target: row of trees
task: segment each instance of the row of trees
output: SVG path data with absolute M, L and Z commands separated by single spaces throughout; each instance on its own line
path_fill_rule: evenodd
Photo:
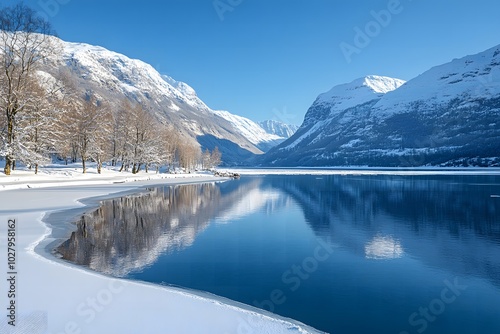
M 0 117 L 0 155 L 5 158 L 5 174 L 10 175 L 17 162 L 21 162 L 35 169 L 36 174 L 40 165 L 47 163 L 56 156 L 71 162 L 82 161 L 84 174 L 89 160 L 95 162 L 100 174 L 104 160 L 119 168 L 137 174 L 143 167 L 147 172 L 152 166 L 158 171 L 163 164 L 170 167 L 178 166 L 191 170 L 200 165 L 208 169 L 220 165 L 221 157 L 217 148 L 212 152 L 201 152 L 199 145 L 193 139 L 185 138 L 171 126 L 162 124 L 147 110 L 141 105 L 126 99 L 117 103 L 106 103 L 96 94 L 89 92 L 84 96 L 78 96 L 78 91 L 67 73 L 61 70 L 56 79 L 39 71 L 42 63 L 58 52 L 58 45 L 48 22 L 44 21 L 30 7 L 20 4 L 13 7 L 3 8 L 0 13 L 0 107 L 3 112 Z

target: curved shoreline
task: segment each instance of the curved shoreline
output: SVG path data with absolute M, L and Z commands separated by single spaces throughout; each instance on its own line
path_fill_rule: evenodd
M 56 256 L 54 249 L 68 238 L 75 229 L 75 220 L 79 216 L 99 208 L 100 201 L 145 193 L 149 187 L 169 186 L 221 182 L 227 181 L 227 178 L 215 178 L 196 180 L 183 179 L 169 180 L 155 180 L 151 183 L 145 184 L 136 184 L 130 183 L 126 185 L 126 190 L 89 197 L 78 198 L 75 202 L 77 206 L 63 210 L 45 211 L 38 221 L 46 227 L 46 232 L 35 244 L 31 245 L 29 251 L 45 260 L 83 273 L 101 277 L 109 280 L 125 282 L 140 288 L 150 288 L 171 293 L 175 293 L 185 298 L 196 299 L 230 309 L 244 315 L 243 319 L 239 318 L 239 324 L 234 333 L 245 333 L 249 330 L 255 329 L 257 334 L 262 326 L 262 320 L 277 323 L 279 327 L 283 327 L 284 332 L 315 333 L 324 333 L 296 320 L 274 314 L 264 310 L 204 291 L 195 290 L 187 288 L 168 285 L 162 285 L 141 281 L 119 278 L 95 271 L 91 269 L 61 259 Z M 69 214 L 70 218 L 61 218 Z M 281 333 L 281 331 L 272 331 L 272 333 Z M 258 327 L 252 328 L 254 323 Z

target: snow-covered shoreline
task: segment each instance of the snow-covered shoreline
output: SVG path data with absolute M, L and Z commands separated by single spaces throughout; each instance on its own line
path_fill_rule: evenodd
M 11 178 L 0 178 L 0 202 L 4 203 L 0 212 L 0 248 L 5 255 L 2 267 L 7 268 L 7 221 L 16 221 L 16 295 L 14 299 L 16 307 L 16 327 L 8 326 L 7 304 L 2 305 L 4 315 L 0 325 L 0 333 L 114 333 L 301 333 L 319 333 L 314 329 L 293 320 L 284 318 L 207 293 L 113 278 L 62 261 L 54 257 L 50 251 L 56 238 L 52 237 L 52 231 L 44 221 L 54 212 L 76 212 L 66 210 L 89 210 L 88 204 L 97 198 L 121 196 L 125 193 L 138 192 L 148 186 L 221 181 L 225 179 L 201 174 L 160 174 L 118 175 L 114 172 L 100 175 L 90 173 L 83 177 L 71 175 L 66 178 L 56 173 L 35 176 L 21 170 Z M 68 228 L 71 218 L 62 216 L 60 222 L 50 221 L 54 225 L 63 229 Z M 8 291 L 7 280 L 1 280 L 0 291 Z
M 434 175 L 500 175 L 500 168 L 494 167 L 475 167 L 465 168 L 421 167 L 403 168 L 381 167 L 333 167 L 329 168 L 321 167 L 274 168 L 229 168 L 221 170 L 244 175 L 396 175 L 403 176 Z

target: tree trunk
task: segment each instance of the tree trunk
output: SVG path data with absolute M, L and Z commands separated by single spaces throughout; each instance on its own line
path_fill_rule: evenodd
M 134 163 L 132 171 L 133 174 L 135 174 L 139 173 L 142 164 L 141 163 L 135 164 L 137 163 Z
M 15 170 L 16 168 L 16 160 L 13 160 L 12 163 L 12 170 Z
M 98 174 L 101 174 L 102 170 L 102 162 L 100 157 L 98 155 L 97 160 L 97 170 Z
M 4 171 L 5 175 L 11 175 L 12 162 L 12 158 L 8 154 L 5 158 L 5 164 Z
M 148 173 L 149 169 L 149 165 L 147 164 L 145 164 L 145 172 Z
M 7 145 L 11 146 L 13 142 L 14 132 L 14 122 L 12 113 L 13 112 L 8 109 L 7 110 Z M 11 152 L 8 152 L 5 157 L 5 164 L 4 171 L 5 175 L 11 175 L 14 159 Z
M 86 161 L 84 157 L 82 155 L 82 160 L 83 174 L 86 174 Z
M 120 169 L 119 172 L 122 172 L 124 169 L 125 164 L 122 160 L 122 164 Z
M 38 173 L 39 166 L 37 162 L 35 165 L 35 175 L 39 174 Z

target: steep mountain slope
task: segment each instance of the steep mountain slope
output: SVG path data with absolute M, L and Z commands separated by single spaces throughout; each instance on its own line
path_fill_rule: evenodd
M 199 98 L 191 87 L 168 76 L 163 76 L 151 66 L 139 60 L 135 60 L 101 47 L 86 44 L 65 42 L 55 39 L 61 46 L 62 51 L 60 55 L 47 62 L 44 67 L 45 75 L 49 74 L 56 80 L 60 78 L 62 69 L 66 69 L 66 74 L 75 84 L 82 96 L 90 92 L 97 94 L 100 98 L 113 106 L 119 103 L 125 98 L 139 102 L 145 108 L 151 111 L 160 122 L 173 125 L 186 140 L 197 140 L 203 148 L 213 149 L 217 145 L 222 153 L 224 164 L 239 164 L 255 155 L 264 153 L 258 146 L 266 146 L 273 139 L 256 124 L 248 120 L 249 127 L 259 128 L 261 132 L 250 130 L 252 137 L 247 138 L 248 133 L 241 130 L 237 125 L 226 119 L 236 116 L 226 113 L 232 117 L 221 117 L 221 112 L 216 112 L 211 109 Z
M 331 91 L 319 96 L 306 114 L 304 122 L 295 135 L 268 153 L 261 162 L 266 165 L 285 166 L 335 166 L 350 165 L 399 166 L 403 167 L 427 165 L 491 165 L 499 162 L 500 148 L 500 45 L 479 54 L 462 58 L 433 68 L 405 84 L 400 80 L 383 77 L 371 76 L 356 80 L 351 83 L 334 87 Z
M 287 124 L 274 120 L 267 120 L 265 121 L 259 123 L 259 124 L 267 133 L 276 135 L 282 138 L 287 139 L 291 137 L 298 129 L 299 127 L 295 125 Z

